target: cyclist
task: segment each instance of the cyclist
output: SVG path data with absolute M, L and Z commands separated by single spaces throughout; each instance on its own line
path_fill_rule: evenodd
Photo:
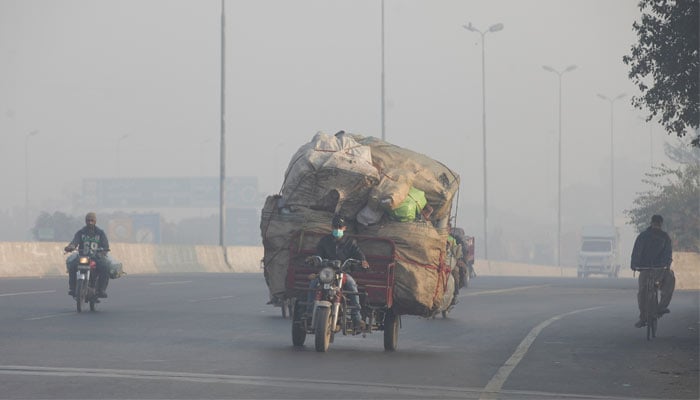
M 639 321 L 635 323 L 635 327 L 640 328 L 646 325 L 646 280 L 650 274 L 661 282 L 660 288 L 661 294 L 658 309 L 654 310 L 659 317 L 671 311 L 668 309 L 675 286 L 675 277 L 673 272 L 670 268 L 672 260 L 672 244 L 669 235 L 662 229 L 663 219 L 661 215 L 653 215 L 651 219 L 651 225 L 636 237 L 631 257 L 631 269 L 635 271 L 641 269 L 638 282 L 639 288 L 637 297 L 640 314 Z

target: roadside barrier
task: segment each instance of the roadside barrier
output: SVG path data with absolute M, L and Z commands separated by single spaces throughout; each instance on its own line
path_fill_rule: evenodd
M 262 272 L 259 261 L 263 258 L 264 250 L 263 246 L 226 246 L 230 268 L 225 261 L 224 254 L 221 246 L 132 244 L 122 243 L 112 243 L 110 255 L 113 259 L 123 264 L 124 271 L 128 274 L 182 273 L 187 272 L 251 273 Z M 24 277 L 66 275 L 65 262 L 66 256 L 62 253 L 66 243 L 48 242 L 0 242 L 0 277 Z M 474 266 L 477 275 L 490 276 L 507 276 L 576 277 L 576 268 L 570 267 L 543 266 L 499 261 L 489 261 L 477 259 Z M 676 274 L 676 290 L 700 290 L 700 253 L 674 252 L 672 268 Z M 624 264 L 620 272 L 620 278 L 632 278 L 632 271 Z

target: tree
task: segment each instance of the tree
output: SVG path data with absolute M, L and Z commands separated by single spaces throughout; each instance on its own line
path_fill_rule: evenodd
M 675 169 L 663 165 L 646 174 L 647 178 L 643 180 L 652 186 L 651 190 L 641 194 L 634 202 L 634 208 L 625 211 L 639 232 L 649 225 L 652 215 L 661 214 L 664 218 L 664 224 L 674 243 L 674 250 L 700 252 L 700 163 L 692 162 Z
M 638 5 L 642 13 L 641 22 L 634 22 L 633 27 L 637 34 L 639 42 L 631 48 L 631 54 L 623 56 L 623 62 L 630 66 L 629 78 L 637 85 L 641 92 L 641 96 L 632 96 L 632 104 L 637 108 L 642 109 L 646 108 L 650 113 L 647 117 L 647 122 L 658 116 L 660 123 L 669 134 L 684 137 L 688 128 L 697 129 L 699 125 L 700 101 L 699 87 L 700 71 L 698 30 L 699 24 L 698 0 L 641 0 Z M 700 135 L 695 130 L 695 137 L 690 141 L 693 146 L 700 147 Z
M 37 218 L 35 225 L 31 230 L 34 238 L 40 241 L 63 241 L 67 242 L 73 239 L 74 233 L 83 226 L 80 218 L 67 215 L 61 212 L 55 212 L 52 214 L 43 211 Z

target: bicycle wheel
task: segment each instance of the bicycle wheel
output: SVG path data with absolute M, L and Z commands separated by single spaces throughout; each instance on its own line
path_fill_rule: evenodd
M 658 289 L 656 286 L 656 277 L 654 271 L 650 271 L 647 277 L 646 290 L 646 297 L 647 301 L 646 306 L 645 318 L 647 325 L 647 340 L 650 340 L 656 337 L 656 333 L 658 318 L 657 314 L 658 306 Z

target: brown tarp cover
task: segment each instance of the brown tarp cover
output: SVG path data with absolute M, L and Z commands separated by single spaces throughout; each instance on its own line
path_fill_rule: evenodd
M 459 186 L 459 176 L 442 164 L 426 156 L 371 137 L 343 134 L 329 135 L 318 132 L 310 142 L 302 146 L 293 157 L 287 170 L 280 194 L 268 197 L 262 210 L 260 227 L 264 248 L 263 266 L 270 297 L 285 297 L 285 283 L 289 257 L 289 245 L 293 235 L 300 231 L 330 233 L 330 221 L 334 213 L 339 213 L 349 219 L 349 233 L 386 238 L 395 242 L 396 262 L 394 296 L 394 307 L 399 313 L 427 316 L 442 308 L 452 289 L 449 282 L 450 271 L 446 261 L 447 221 L 449 217 L 453 198 Z M 431 221 L 395 222 L 384 216 L 375 224 L 366 225 L 354 223 L 357 213 L 371 201 L 376 201 L 380 198 L 389 198 L 395 204 L 403 194 L 404 186 L 409 182 L 415 187 L 424 191 L 429 204 L 434 210 Z M 383 183 L 383 178 L 393 181 Z

